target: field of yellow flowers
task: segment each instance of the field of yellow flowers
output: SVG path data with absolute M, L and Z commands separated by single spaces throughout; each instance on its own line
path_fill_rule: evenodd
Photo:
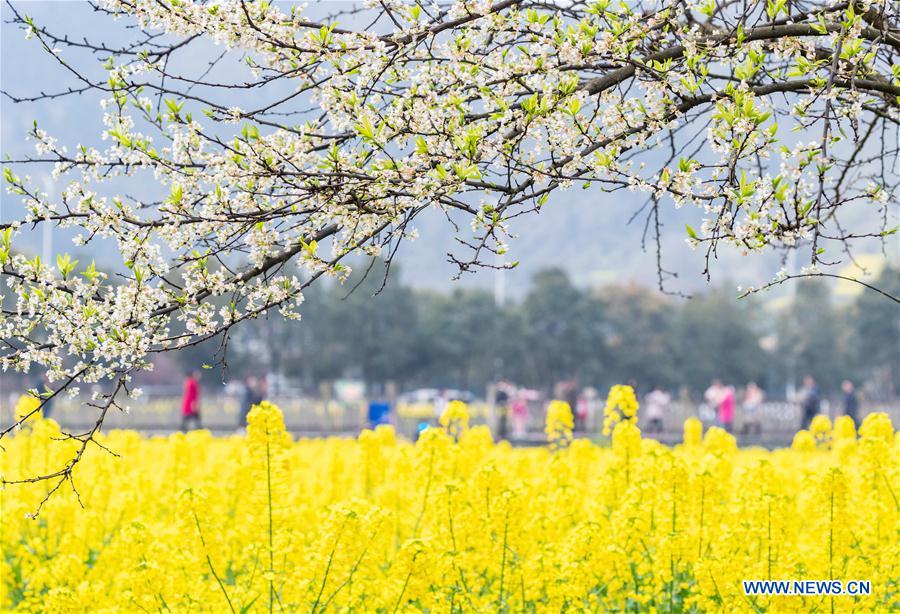
M 870 414 L 857 432 L 849 418 L 817 418 L 810 432 L 800 432 L 790 450 L 738 449 L 729 433 L 687 420 L 683 444 L 670 448 L 640 437 L 633 394 L 625 387 L 613 389 L 606 413 L 610 447 L 572 439 L 569 407 L 556 401 L 548 410 L 548 447 L 519 450 L 493 440 L 486 426 L 469 427 L 465 405 L 452 403 L 438 428 L 427 429 L 415 444 L 397 439 L 390 426 L 363 432 L 359 438 L 291 441 L 277 407 L 265 402 L 251 411 L 247 437 L 214 438 L 205 430 L 151 439 L 129 431 L 113 431 L 100 439 L 118 458 L 93 445 L 74 471 L 83 509 L 70 488 L 60 488 L 34 518 L 30 517 L 51 485 L 44 483 L 7 487 L 2 494 L 1 608 L 22 611 L 159 612 L 341 611 L 520 612 L 601 611 L 895 611 L 900 603 L 899 442 L 886 414 Z M 8 480 L 57 469 L 72 452 L 52 420 L 34 420 L 3 445 L 1 473 Z M 870 596 L 745 596 L 741 579 L 870 579 Z

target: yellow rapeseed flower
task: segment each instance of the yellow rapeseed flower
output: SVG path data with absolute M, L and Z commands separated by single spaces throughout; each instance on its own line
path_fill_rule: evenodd
M 494 443 L 486 426 L 465 428 L 457 438 L 447 431 L 467 422 L 459 405 L 446 413 L 445 428 L 427 429 L 415 444 L 401 439 L 389 425 L 362 432 L 358 439 L 291 440 L 277 406 L 263 402 L 249 413 L 247 437 L 216 438 L 204 430 L 155 438 L 121 430 L 98 435 L 98 442 L 120 457 L 91 448 L 73 474 L 81 499 L 68 487 L 58 489 L 34 520 L 27 517 L 47 494 L 48 483 L 9 484 L 0 494 L 0 610 L 21 612 L 266 611 L 348 612 L 626 611 L 649 612 L 839 611 L 882 612 L 896 611 L 900 553 L 900 447 L 888 415 L 872 414 L 861 424 L 858 443 L 840 418 L 834 424 L 834 448 L 817 447 L 814 434 L 801 430 L 790 450 L 738 449 L 733 436 L 714 426 L 704 436 L 698 420 L 685 422 L 685 445 L 670 448 L 643 437 L 633 419 L 618 420 L 608 448 L 572 438 L 572 410 L 562 401 L 548 407 L 548 447 L 513 448 L 506 442 Z M 0 472 L 7 481 L 48 473 L 71 458 L 78 443 L 63 439 L 55 422 L 39 419 L 2 442 Z M 869 579 L 872 594 L 851 596 L 746 596 L 742 579 Z
M 552 400 L 547 409 L 545 427 L 545 432 L 551 448 L 557 450 L 568 447 L 572 440 L 572 431 L 574 427 L 574 418 L 569 404 L 560 400 Z
M 454 440 L 458 440 L 467 429 L 469 424 L 469 414 L 467 405 L 463 402 L 455 400 L 450 402 L 444 410 L 439 420 L 441 425 Z
M 701 445 L 703 436 L 703 424 L 697 417 L 691 417 L 686 419 L 683 426 L 683 441 L 686 446 L 697 446 Z
M 18 421 L 36 420 L 42 417 L 42 412 L 38 410 L 41 404 L 40 400 L 30 394 L 22 394 L 19 398 L 15 407 L 14 412 L 15 420 Z
M 639 406 L 634 390 L 631 386 L 623 385 L 614 385 L 611 388 L 606 401 L 604 412 L 603 434 L 609 436 L 619 421 L 628 421 L 636 423 Z

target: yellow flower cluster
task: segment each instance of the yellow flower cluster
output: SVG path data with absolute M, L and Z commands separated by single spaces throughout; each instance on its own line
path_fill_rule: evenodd
M 683 440 L 685 445 L 690 446 L 696 446 L 702 444 L 703 430 L 703 425 L 701 420 L 695 417 L 689 417 L 684 421 L 683 428 Z
M 644 438 L 630 419 L 615 425 L 611 450 L 579 439 L 562 449 L 520 448 L 493 442 L 486 426 L 459 430 L 458 442 L 444 429 L 427 429 L 416 443 L 402 441 L 389 426 L 363 432 L 359 439 L 291 440 L 276 406 L 264 402 L 250 413 L 247 437 L 215 438 L 205 431 L 150 438 L 129 431 L 112 431 L 99 440 L 119 458 L 92 445 L 73 474 L 84 509 L 70 489 L 59 489 L 34 520 L 27 518 L 47 492 L 48 483 L 8 486 L 2 493 L 2 557 L 0 561 L 0 609 L 28 612 L 256 611 L 358 612 L 763 611 L 897 611 L 900 580 L 900 445 L 887 415 L 869 415 L 855 437 L 845 420 L 837 421 L 833 449 L 811 446 L 798 450 L 738 449 L 728 432 L 688 422 L 684 444 L 671 448 Z M 35 420 L 0 449 L 0 471 L 9 480 L 55 469 L 73 453 L 72 442 L 59 441 L 59 427 L 51 420 Z M 741 579 L 830 579 L 871 581 L 872 593 L 864 596 L 745 596 Z M 571 432 L 571 411 L 561 403 L 553 406 L 554 432 Z
M 573 437 L 572 433 L 574 426 L 574 419 L 569 403 L 559 400 L 552 400 L 548 406 L 545 421 L 545 430 L 550 448 L 554 451 L 566 448 L 571 444 Z
M 832 438 L 832 424 L 830 418 L 825 415 L 816 415 L 813 419 L 810 425 L 810 431 L 818 447 L 830 447 Z
M 609 436 L 614 430 L 617 424 L 623 421 L 634 423 L 636 424 L 639 405 L 632 387 L 625 385 L 614 385 L 611 388 L 606 401 L 604 411 L 603 434 Z
M 15 421 L 37 419 L 42 417 L 42 412 L 37 410 L 40 406 L 41 402 L 38 398 L 29 394 L 24 394 L 20 396 L 14 409 Z
M 468 429 L 469 419 L 469 412 L 466 404 L 458 400 L 454 400 L 449 403 L 442 413 L 439 420 L 440 424 L 455 441 L 458 441 L 462 434 Z

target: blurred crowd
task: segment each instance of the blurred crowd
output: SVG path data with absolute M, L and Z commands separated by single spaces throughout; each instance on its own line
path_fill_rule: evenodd
M 552 399 L 564 400 L 571 409 L 575 434 L 594 434 L 598 433 L 606 400 L 593 386 L 581 387 L 574 378 L 558 381 L 551 391 L 540 391 L 503 379 L 490 386 L 485 400 L 479 399 L 472 392 L 450 389 L 421 389 L 403 394 L 368 395 L 361 383 L 351 389 L 352 399 L 331 398 L 327 403 L 365 409 L 364 425 L 372 427 L 382 424 L 396 424 L 400 419 L 415 420 L 419 431 L 438 423 L 441 416 L 452 401 L 463 401 L 471 406 L 477 419 L 491 424 L 497 439 L 522 440 L 541 429 L 546 405 Z M 675 428 L 689 415 L 696 415 L 708 424 L 715 424 L 729 432 L 755 437 L 786 427 L 790 429 L 808 428 L 814 417 L 820 414 L 832 416 L 847 415 L 859 424 L 862 418 L 860 396 L 853 381 L 846 379 L 840 383 L 840 397 L 827 397 L 821 393 L 819 384 L 811 374 L 802 378 L 802 386 L 784 402 L 780 400 L 767 405 L 766 391 L 754 381 L 737 385 L 715 378 L 706 389 L 698 405 L 683 391 L 673 391 L 657 385 L 641 389 L 634 381 L 628 382 L 639 394 L 640 406 L 639 417 L 641 430 L 648 435 L 660 435 Z M 211 406 L 214 417 L 211 426 L 218 430 L 231 428 L 244 431 L 251 408 L 270 397 L 269 376 L 252 374 L 228 384 L 225 394 L 237 405 L 237 414 L 230 414 L 231 427 L 221 424 L 223 416 Z M 171 425 L 184 431 L 204 428 L 202 371 L 194 370 L 183 379 L 180 403 L 180 422 Z M 42 392 L 50 388 L 45 377 L 34 382 L 34 388 L 42 397 L 42 415 L 52 418 L 56 399 Z M 207 402 L 220 403 L 221 396 L 213 395 Z M 284 397 L 285 392 L 279 388 L 274 396 Z M 777 416 L 779 425 L 770 424 Z

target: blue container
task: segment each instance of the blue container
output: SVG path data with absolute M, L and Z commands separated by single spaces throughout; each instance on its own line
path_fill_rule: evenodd
M 376 426 L 390 423 L 390 405 L 388 402 L 378 401 L 369 402 L 368 411 L 368 421 L 371 428 Z

